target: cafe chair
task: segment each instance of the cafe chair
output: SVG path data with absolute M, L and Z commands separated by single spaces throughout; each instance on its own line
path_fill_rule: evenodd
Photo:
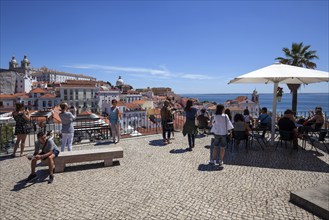
M 264 137 L 260 134 L 260 130 L 256 129 L 252 129 L 252 131 L 250 135 L 251 139 L 251 146 L 253 146 L 253 141 L 256 140 L 261 149 L 264 150 L 263 144 L 266 148 L 267 144 L 267 141 L 265 137 Z
M 285 146 L 286 149 L 287 147 L 287 143 L 290 143 L 288 144 L 293 145 L 293 141 L 294 135 L 293 131 L 291 131 L 279 130 L 279 141 L 277 142 L 275 150 L 277 150 L 279 144 L 280 142 L 280 146 L 282 146 L 282 142 L 284 142 Z
M 325 147 L 328 153 L 329 153 L 329 150 L 327 146 L 325 140 L 326 142 L 326 138 L 327 134 L 329 137 L 329 130 L 323 129 L 321 129 L 318 133 L 318 134 L 313 135 L 308 138 L 309 141 L 312 146 L 312 150 L 313 148 L 314 147 L 317 152 L 317 150 L 315 144 L 317 142 L 322 143 Z
M 232 149 L 233 147 L 233 146 L 237 149 L 239 149 L 239 146 L 237 146 L 237 142 L 241 143 L 241 141 L 245 141 L 245 147 L 247 154 L 248 152 L 248 143 L 249 137 L 250 136 L 246 135 L 245 131 L 235 131 L 234 129 L 233 134 L 233 142 Z

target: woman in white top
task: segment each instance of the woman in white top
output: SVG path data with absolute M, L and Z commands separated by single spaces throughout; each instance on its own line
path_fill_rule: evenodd
M 220 160 L 218 162 L 219 165 L 222 166 L 225 153 L 225 150 L 227 145 L 227 141 L 226 137 L 230 130 L 234 128 L 229 118 L 226 114 L 223 114 L 224 107 L 222 104 L 218 104 L 216 108 L 216 112 L 214 117 L 213 119 L 211 133 L 215 134 L 214 135 L 214 140 L 210 148 L 210 159 L 209 164 L 210 164 L 214 165 L 216 161 L 216 158 L 218 158 L 218 151 Z

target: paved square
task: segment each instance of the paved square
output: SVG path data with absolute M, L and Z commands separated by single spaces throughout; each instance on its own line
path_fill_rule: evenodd
M 308 147 L 307 151 L 301 150 L 290 155 L 290 150 L 280 146 L 276 152 L 273 147 L 267 147 L 263 152 L 257 147 L 253 147 L 247 154 L 241 145 L 239 153 L 226 153 L 224 169 L 208 165 L 209 151 L 205 146 L 210 144 L 211 136 L 196 139 L 196 146 L 191 153 L 184 150 L 187 146 L 187 137 L 183 137 L 181 133 L 175 133 L 175 138 L 170 145 L 162 146 L 161 135 L 156 135 L 126 139 L 117 144 L 107 144 L 92 146 L 75 146 L 74 150 L 118 146 L 122 146 L 124 150 L 124 158 L 119 160 L 121 164 L 110 167 L 103 167 L 102 162 L 77 164 L 70 164 L 64 173 L 55 174 L 55 178 L 53 184 L 47 184 L 47 167 L 38 167 L 39 181 L 25 185 L 23 180 L 30 174 L 30 163 L 26 157 L 21 157 L 12 158 L 1 156 L 0 161 L 1 180 L 0 185 L 1 200 L 0 213 L 1 219 L 158 219 L 290 219 L 318 219 L 316 216 L 290 203 L 289 198 L 290 191 L 311 187 L 323 183 L 329 183 L 329 157 L 327 153 L 320 150 L 318 155 Z M 27 154 L 32 152 L 32 148 L 28 148 Z

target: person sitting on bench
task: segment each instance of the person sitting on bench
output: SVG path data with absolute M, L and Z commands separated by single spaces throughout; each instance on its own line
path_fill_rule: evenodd
M 37 135 L 38 140 L 35 143 L 35 151 L 32 157 L 28 157 L 31 161 L 31 173 L 28 177 L 26 181 L 30 181 L 33 179 L 37 177 L 35 170 L 37 161 L 40 160 L 47 160 L 49 168 L 49 178 L 48 183 L 52 183 L 54 178 L 54 173 L 53 175 L 54 169 L 54 158 L 58 156 L 59 152 L 58 148 L 52 139 L 47 139 L 47 135 L 43 132 L 39 132 Z

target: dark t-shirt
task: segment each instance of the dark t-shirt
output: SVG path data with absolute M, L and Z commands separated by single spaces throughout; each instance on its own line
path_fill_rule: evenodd
M 288 118 L 284 117 L 280 119 L 278 123 L 279 128 L 280 130 L 289 131 L 293 131 L 296 127 L 294 122 Z

